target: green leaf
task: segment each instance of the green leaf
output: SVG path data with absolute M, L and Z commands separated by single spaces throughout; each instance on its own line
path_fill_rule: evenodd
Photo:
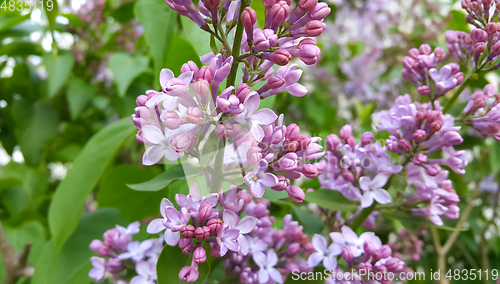
M 11 227 L 4 224 L 4 228 L 7 235 L 11 243 L 15 249 L 22 252 L 27 242 L 29 242 L 33 245 L 30 251 L 30 254 L 28 260 L 28 264 L 34 264 L 41 253 L 45 242 L 45 234 L 44 229 L 41 223 L 34 221 L 29 221 L 24 223 L 18 227 Z
M 357 210 L 358 206 L 356 205 L 350 200 L 344 197 L 339 191 L 328 189 L 319 189 L 312 192 L 306 192 L 305 196 L 305 200 L 316 204 L 320 206 L 329 210 L 335 211 L 352 212 Z
M 218 54 L 220 49 L 218 48 L 215 37 L 216 36 L 212 35 L 210 37 L 210 46 L 211 50 L 214 54 Z
M 76 228 L 78 221 L 83 213 L 84 207 L 88 196 L 94 188 L 105 169 L 112 160 L 118 150 L 125 140 L 133 134 L 136 130 L 129 118 L 125 118 L 107 126 L 102 129 L 90 139 L 78 157 L 69 171 L 66 177 L 58 186 L 52 200 L 48 215 L 50 231 L 54 240 L 56 251 L 61 247 Z
M 500 170 L 500 143 L 494 140 L 489 147 L 490 153 L 489 158 L 490 164 L 491 174 L 496 175 Z
M 288 197 L 288 193 L 284 190 L 282 191 L 278 191 L 267 188 L 265 192 L 263 198 L 268 200 L 271 201 L 282 199 Z
M 65 17 L 74 28 L 80 28 L 84 25 L 83 24 L 80 18 L 74 14 L 70 13 L 66 14 L 62 14 L 61 16 Z
M 15 56 L 39 55 L 40 55 L 44 52 L 41 46 L 30 41 L 26 41 L 22 40 L 24 41 L 14 41 L 7 44 L 2 44 L 2 46 L 0 46 L 0 56 L 5 55 L 12 57 Z
M 202 155 L 200 161 L 200 165 L 202 166 L 206 166 L 210 164 L 213 160 L 217 154 L 219 147 L 219 143 L 220 139 L 216 136 L 215 131 L 212 131 L 203 147 L 202 151 Z
M 250 5 L 256 12 L 257 16 L 257 22 L 260 27 L 263 27 L 265 22 L 265 8 L 262 1 L 252 1 Z
M 170 43 L 177 24 L 177 13 L 169 8 L 163 0 L 138 0 L 135 5 L 134 10 L 134 14 L 140 23 L 144 25 L 144 34 L 145 40 L 150 49 L 153 58 L 154 66 L 154 73 L 156 77 L 164 66 L 165 58 L 169 49 Z M 159 87 L 159 80 L 155 80 L 156 87 Z
M 395 210 L 385 210 L 381 212 L 382 216 L 388 219 L 392 220 L 396 220 L 400 221 L 405 228 L 409 230 L 415 230 L 422 226 L 433 227 L 445 230 L 454 231 L 458 230 L 456 228 L 445 226 L 439 226 L 435 224 L 431 221 L 422 216 L 418 216 L 407 213 L 403 211 Z M 465 231 L 467 229 L 461 229 L 457 231 Z
M 180 70 L 183 64 L 190 60 L 194 62 L 199 66 L 201 66 L 201 62 L 198 55 L 195 50 L 193 46 L 187 41 L 174 33 L 167 56 L 165 57 L 164 66 L 172 70 L 176 75 L 180 75 Z
M 179 273 L 181 269 L 185 266 L 190 266 L 191 262 L 191 257 L 182 253 L 182 252 L 177 246 L 173 247 L 165 245 L 157 263 L 157 270 L 158 284 L 182 284 L 186 282 L 179 279 Z M 212 258 L 207 256 L 207 261 L 204 263 L 199 265 L 198 272 L 199 270 L 199 275 L 198 280 L 193 283 L 201 284 L 204 283 L 208 276 L 210 272 L 210 265 L 209 263 Z
M 27 15 L 12 17 L 6 17 L 2 19 L 0 19 L 0 33 L 4 32 L 21 23 L 28 19 L 30 19 L 30 14 L 25 14 Z
M 22 184 L 22 181 L 20 179 L 16 178 L 1 178 L 0 176 L 0 191 L 14 187 Z
M 292 206 L 292 210 L 295 221 L 296 219 L 302 225 L 307 232 L 314 234 L 316 233 L 321 234 L 323 230 L 324 226 L 324 222 L 316 215 L 312 213 L 297 206 Z
M 210 41 L 210 34 L 203 30 L 195 23 L 187 17 L 180 17 L 182 29 L 182 33 L 181 34 L 183 38 L 190 42 L 196 51 L 198 55 L 205 55 L 211 51 L 210 45 L 205 44 Z M 219 49 L 217 53 L 221 50 Z
M 135 5 L 135 2 L 130 2 L 122 5 L 117 9 L 113 12 L 111 16 L 116 20 L 121 23 L 125 23 L 133 19 L 134 18 L 134 14 L 133 10 Z
M 98 88 L 97 85 L 91 85 L 87 84 L 84 80 L 79 78 L 72 80 L 67 89 L 66 96 L 69 106 L 71 118 L 73 120 L 77 119 L 81 112 L 85 109 L 97 92 Z
M 102 179 L 96 199 L 100 207 L 113 207 L 119 209 L 125 218 L 130 222 L 140 220 L 146 217 L 158 214 L 160 203 L 163 197 L 167 197 L 168 189 L 153 192 L 141 191 L 136 191 L 127 187 L 126 183 L 136 183 L 143 182 L 152 178 L 155 176 L 154 168 L 140 168 L 135 165 L 120 165 L 111 169 Z M 120 196 L 120 198 L 115 197 Z
M 17 135 L 20 146 L 25 159 L 29 164 L 34 165 L 39 164 L 44 156 L 42 152 L 43 148 L 48 146 L 49 140 L 57 133 L 57 129 L 59 117 L 58 113 L 49 105 L 41 102 L 37 102 L 32 106 L 15 102 L 14 107 L 21 115 L 22 111 L 26 112 L 16 119 Z M 24 110 L 20 110 L 22 108 L 26 108 Z
M 59 12 L 58 6 L 58 2 L 55 0 L 42 0 L 42 3 L 39 3 L 43 8 L 45 12 L 51 32 L 54 32 L 54 30 L 56 22 L 56 18 Z
M 136 184 L 126 184 L 130 188 L 139 191 L 158 191 L 166 187 L 174 181 L 179 180 L 187 178 L 183 169 L 189 166 L 187 165 L 175 165 L 169 168 L 169 169 L 150 180 L 142 183 Z M 196 175 L 202 172 L 202 168 L 190 168 L 187 172 L 191 175 Z
M 51 53 L 47 53 L 43 55 L 45 65 L 47 72 L 47 90 L 49 98 L 53 98 L 58 92 L 64 84 L 72 69 L 74 64 L 74 60 L 73 56 L 69 53 L 64 53 L 60 54 L 55 57 Z
M 123 53 L 115 53 L 110 57 L 108 65 L 112 72 L 113 72 L 115 83 L 117 87 L 118 94 L 122 99 L 125 95 L 127 90 L 132 82 L 136 77 L 142 73 L 147 70 L 149 63 L 149 58 L 145 56 L 133 56 L 127 53 Z

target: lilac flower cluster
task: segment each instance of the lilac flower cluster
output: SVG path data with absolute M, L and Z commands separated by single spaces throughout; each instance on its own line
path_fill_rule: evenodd
M 461 121 L 479 132 L 479 134 L 485 137 L 491 135 L 495 140 L 500 141 L 500 106 L 498 105 L 500 102 L 500 94 L 497 94 L 493 85 L 487 84 L 482 91 L 477 91 L 472 94 L 471 99 L 464 109 L 463 114 L 459 119 Z M 494 101 L 490 103 L 491 99 Z
M 308 259 L 308 263 L 312 268 L 322 263 L 325 268 L 331 270 L 333 276 L 342 275 L 342 277 L 335 277 L 327 283 L 337 283 L 336 280 L 344 282 L 349 279 L 356 282 L 345 282 L 348 283 L 372 283 L 367 279 L 363 279 L 362 274 L 366 275 L 367 272 L 380 273 L 385 276 L 389 272 L 395 275 L 404 271 L 408 272 L 408 268 L 405 269 L 405 263 L 398 258 L 392 256 L 392 248 L 388 245 L 382 245 L 381 239 L 372 232 L 365 232 L 358 237 L 354 231 L 348 226 L 342 226 L 341 232 L 331 232 L 329 235 L 332 241 L 330 245 L 324 236 L 317 234 L 313 236 L 312 242 L 315 252 L 310 255 Z M 341 258 L 346 261 L 350 271 L 345 272 L 337 266 L 338 260 Z M 392 279 L 386 278 L 379 280 L 382 283 L 392 283 Z M 366 271 L 362 273 L 354 273 L 360 270 Z
M 91 262 L 93 266 L 89 273 L 89 277 L 98 281 L 101 281 L 106 278 L 113 279 L 114 283 L 125 284 L 130 280 L 130 284 L 156 284 L 156 264 L 159 256 L 163 248 L 163 238 L 157 239 L 149 239 L 142 242 L 132 240 L 132 236 L 139 232 L 140 222 L 134 222 L 126 228 L 118 225 L 113 229 L 106 231 L 103 235 L 103 241 L 97 239 L 92 241 L 90 245 L 90 249 L 98 253 L 102 257 L 92 257 Z M 130 274 L 137 274 L 132 278 Z
M 436 69 L 438 63 L 442 62 L 445 57 L 445 53 L 443 49 L 439 47 L 435 48 L 433 52 L 431 48 L 428 44 L 422 44 L 419 49 L 413 48 L 409 51 L 407 56 L 401 61 L 404 68 L 401 72 L 403 78 L 412 82 L 418 87 L 417 92 L 423 96 L 430 96 L 432 100 L 444 95 L 445 94 L 462 83 L 464 79 L 464 74 L 459 71 L 459 66 L 453 63 L 443 66 L 440 70 Z
M 357 199 L 361 201 L 361 207 L 365 208 L 371 206 L 374 200 L 381 204 L 385 204 L 391 202 L 391 197 L 384 187 L 391 175 L 398 173 L 402 170 L 401 166 L 393 165 L 387 152 L 386 147 L 383 147 L 380 142 L 374 142 L 374 135 L 370 132 L 366 132 L 361 136 L 359 144 L 353 136 L 351 126 L 347 125 L 341 128 L 339 135 L 331 134 L 326 138 L 327 147 L 328 151 L 322 160 L 315 164 L 320 174 L 319 178 L 322 188 L 327 188 L 340 191 L 346 197 L 352 200 Z
M 412 261 L 415 262 L 420 261 L 423 247 L 425 243 L 419 238 L 426 234 L 426 229 L 420 229 L 415 232 L 409 231 L 403 228 L 402 228 L 397 231 L 397 240 L 389 240 L 388 244 L 391 248 L 394 256 L 400 259 L 405 261 L 405 263 Z
M 153 220 L 148 226 L 147 231 L 151 234 L 155 234 L 165 230 L 164 237 L 167 244 L 171 246 L 178 246 L 184 254 L 192 255 L 192 264 L 183 268 L 179 273 L 179 279 L 189 282 L 195 282 L 199 276 L 198 265 L 207 261 L 207 248 L 212 258 L 225 257 L 223 263 L 228 273 L 232 277 L 241 276 L 242 283 L 266 283 L 270 277 L 279 284 L 283 282 L 281 273 L 290 272 L 300 264 L 299 253 L 308 252 L 308 237 L 302 233 L 302 227 L 292 220 L 290 215 L 285 217 L 283 223 L 283 230 L 274 229 L 270 227 L 275 221 L 273 217 L 269 216 L 269 202 L 265 200 L 254 200 L 252 195 L 245 190 L 234 186 L 228 191 L 201 197 L 198 185 L 195 183 L 191 186 L 189 195 L 177 194 L 175 198 L 179 209 L 178 211 L 168 199 L 163 199 L 160 206 L 162 218 Z M 246 267 L 252 257 L 256 265 L 252 267 Z M 292 262 L 286 267 L 280 264 L 293 260 L 299 263 Z M 276 269 L 278 261 L 281 272 Z M 220 205 L 221 210 L 214 207 Z M 246 216 L 241 217 L 245 211 Z M 281 256 L 278 260 L 277 253 Z

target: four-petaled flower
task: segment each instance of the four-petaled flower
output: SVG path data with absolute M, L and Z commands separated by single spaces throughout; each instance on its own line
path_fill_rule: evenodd
M 381 204 L 386 204 L 391 201 L 391 197 L 387 191 L 382 188 L 386 183 L 388 179 L 388 176 L 383 174 L 378 174 L 372 179 L 366 176 L 360 177 L 359 182 L 360 188 L 365 192 L 361 198 L 361 206 L 364 208 L 371 206 L 374 200 Z
M 265 191 L 265 187 L 271 187 L 275 186 L 278 182 L 278 178 L 274 175 L 270 173 L 265 173 L 268 168 L 268 162 L 263 159 L 254 165 L 253 171 L 249 173 L 244 177 L 244 181 L 250 188 L 252 195 L 258 198 L 262 197 Z
M 250 233 L 254 228 L 257 222 L 257 218 L 250 216 L 244 216 L 241 220 L 237 214 L 232 211 L 228 210 L 223 210 L 223 218 L 224 224 L 228 225 L 232 229 L 238 229 L 240 233 L 237 239 L 239 246 L 241 254 L 247 255 L 249 250 L 248 242 L 244 234 Z
M 316 252 L 310 255 L 308 259 L 308 263 L 310 267 L 315 267 L 321 262 L 323 262 L 323 266 L 328 269 L 332 270 L 337 267 L 337 259 L 334 257 L 342 253 L 342 245 L 335 243 L 330 244 L 327 248 L 327 240 L 321 235 L 315 234 L 312 239 L 312 244 Z
M 136 271 L 138 275 L 139 276 L 135 276 L 131 281 L 130 284 L 156 284 L 157 276 L 156 269 L 156 265 L 149 263 L 151 262 L 143 261 L 139 261 L 136 265 Z
M 257 110 L 260 104 L 260 99 L 259 94 L 255 93 L 247 96 L 244 102 L 245 110 L 241 113 L 234 116 L 235 121 L 243 125 L 248 125 L 249 128 L 252 135 L 257 141 L 261 141 L 265 135 L 263 129 L 258 125 L 268 125 L 274 122 L 278 117 L 271 109 L 265 108 L 258 111 Z
M 282 275 L 280 273 L 275 267 L 278 261 L 278 258 L 276 253 L 273 249 L 269 249 L 266 254 L 260 251 L 253 254 L 253 259 L 255 263 L 259 266 L 258 278 L 260 283 L 265 284 L 263 283 L 268 283 L 269 279 L 270 278 L 278 283 L 283 283 Z

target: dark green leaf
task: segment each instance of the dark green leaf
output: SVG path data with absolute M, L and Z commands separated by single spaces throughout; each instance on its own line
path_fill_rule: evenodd
M 176 28 L 176 21 L 178 14 L 167 6 L 163 0 L 138 0 L 135 5 L 134 10 L 134 14 L 138 21 L 144 25 L 144 36 L 153 58 L 154 64 L 154 74 L 159 74 L 160 70 L 164 67 L 165 57 L 169 49 L 172 36 Z M 159 81 L 155 80 L 155 86 L 159 88 Z
M 195 62 L 198 66 L 202 65 L 198 55 L 193 47 L 191 43 L 182 38 L 178 35 L 174 34 L 168 52 L 167 56 L 165 57 L 164 66 L 172 70 L 176 75 L 180 74 L 180 70 L 183 64 L 190 60 Z
M 36 55 L 40 55 L 44 52 L 41 46 L 30 41 L 14 41 L 7 44 L 0 46 L 0 56 L 4 55 L 11 56 L 21 56 Z
M 296 219 L 303 226 L 305 231 L 309 233 L 316 234 L 314 233 L 320 234 L 322 233 L 324 226 L 324 222 L 316 215 L 312 213 L 297 206 L 292 206 L 292 210 L 295 221 Z
M 157 191 L 162 189 L 168 186 L 172 182 L 176 180 L 186 179 L 185 168 L 189 166 L 187 165 L 175 165 L 169 168 L 169 169 L 150 180 L 143 183 L 137 184 L 126 184 L 129 188 L 140 191 Z M 190 167 L 188 171 L 189 175 L 197 175 L 201 172 L 201 168 L 198 169 Z
M 19 179 L 15 178 L 1 178 L 0 176 L 0 191 L 11 188 L 15 186 L 23 184 L 21 183 L 23 182 Z
M 157 265 L 157 270 L 158 284 L 182 284 L 186 282 L 179 279 L 179 273 L 181 269 L 185 266 L 190 266 L 191 262 L 191 257 L 182 253 L 182 252 L 177 246 L 172 247 L 166 244 L 158 260 Z M 207 257 L 207 261 L 204 263 L 199 265 L 199 279 L 193 283 L 201 284 L 204 283 L 209 274 L 210 270 L 210 266 L 209 261 L 210 257 Z
M 491 173 L 495 176 L 500 170 L 500 143 L 494 140 L 490 146 L 489 145 L 490 153 L 489 157 Z
M 46 53 L 43 58 L 44 58 L 44 62 L 47 72 L 47 87 L 49 99 L 55 96 L 64 84 L 72 69 L 74 64 L 74 60 L 73 55 L 69 53 L 58 54 L 55 58 L 52 53 Z
M 77 79 L 72 80 L 67 89 L 66 95 L 70 110 L 71 117 L 74 121 L 86 107 L 90 102 L 97 92 L 98 88 L 97 85 L 91 85 L 87 83 L 81 79 L 77 78 Z
M 350 200 L 344 197 L 339 191 L 327 189 L 319 189 L 312 192 L 306 192 L 305 196 L 305 200 L 316 204 L 329 210 L 335 211 L 352 212 L 357 210 L 358 206 L 356 205 Z
M 145 56 L 133 56 L 127 53 L 114 53 L 109 60 L 109 67 L 113 73 L 116 86 L 117 86 L 118 95 L 123 98 L 125 95 L 127 90 L 134 79 L 142 73 L 147 70 L 149 63 L 149 58 Z
M 121 23 L 125 23 L 133 19 L 134 17 L 134 13 L 133 11 L 135 2 L 129 2 L 122 5 L 112 13 L 112 17 L 116 20 Z
M 154 168 L 140 168 L 134 165 L 120 165 L 113 168 L 102 178 L 97 197 L 97 201 L 100 207 L 113 207 L 119 209 L 125 218 L 130 222 L 142 219 L 149 216 L 153 216 L 159 213 L 159 206 L 162 199 L 166 197 L 168 193 L 166 189 L 159 191 L 152 192 L 142 191 L 136 191 L 127 187 L 126 183 L 136 183 L 143 182 L 152 178 L 155 176 Z
M 69 23 L 75 28 L 81 28 L 83 24 L 80 18 L 74 14 L 70 13 L 60 15 L 68 19 Z
M 6 17 L 2 19 L 0 19 L 0 33 L 4 32 L 21 23 L 30 18 L 30 14 L 25 14 L 27 15 L 12 17 Z
M 101 130 L 91 138 L 73 164 L 66 177 L 60 184 L 56 190 L 49 211 L 49 223 L 50 231 L 56 247 L 56 251 L 63 245 L 75 229 L 82 214 L 88 196 L 94 188 L 105 169 L 112 160 L 122 143 L 136 130 L 128 117 L 107 126 Z

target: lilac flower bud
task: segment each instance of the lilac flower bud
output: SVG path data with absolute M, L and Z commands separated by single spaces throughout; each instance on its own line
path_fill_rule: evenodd
M 421 86 L 417 88 L 417 93 L 418 91 L 419 95 L 424 96 L 429 96 L 430 94 L 430 87 L 426 85 L 422 86 Z
M 432 122 L 430 126 L 431 132 L 436 132 L 440 130 L 441 130 L 442 126 L 442 123 L 439 121 L 436 121 Z
M 191 239 L 187 239 L 181 238 L 178 243 L 179 249 L 181 249 L 183 253 L 188 255 L 192 253 L 194 249 L 194 245 Z
M 220 246 L 216 243 L 211 247 L 210 254 L 213 258 L 217 258 L 220 257 Z
M 279 49 L 272 53 L 273 54 L 268 53 L 266 53 L 270 55 L 264 56 L 266 54 L 265 52 L 262 56 L 263 58 L 271 61 L 276 64 L 280 66 L 284 66 L 287 65 L 292 58 L 292 56 L 287 50 L 283 49 Z
M 314 20 L 322 20 L 327 16 L 330 14 L 331 10 L 326 3 L 322 2 L 320 3 L 318 3 L 311 12 L 309 12 L 310 17 Z
M 104 246 L 103 242 L 99 240 L 96 239 L 92 241 L 89 246 L 90 249 L 95 252 L 99 252 L 99 249 L 103 246 Z
M 196 107 L 188 107 L 186 111 L 186 120 L 190 123 L 196 124 L 199 123 L 200 119 L 201 119 L 202 113 L 200 109 Z
M 271 8 L 269 16 L 273 24 L 276 28 L 280 25 L 279 24 L 283 23 L 290 13 L 290 7 L 286 1 L 279 1 L 278 3 L 274 4 Z
M 137 97 L 136 102 L 136 103 L 138 107 L 142 106 L 146 106 L 145 105 L 148 99 L 146 95 L 141 95 Z
M 426 134 L 425 131 L 426 130 L 418 129 L 413 133 L 412 137 L 413 141 L 417 142 L 418 143 L 424 139 Z
M 296 202 L 299 203 L 303 202 L 303 201 L 305 198 L 305 194 L 303 190 L 300 187 L 291 185 L 286 190 L 286 191 L 291 199 Z
M 419 51 L 421 55 L 430 55 L 432 51 L 432 48 L 427 44 L 423 44 L 419 47 Z
M 209 227 L 205 226 L 201 227 L 196 228 L 195 233 L 196 238 L 201 240 L 209 237 L 211 231 Z
M 104 245 L 108 247 L 110 247 L 114 245 L 115 237 L 116 237 L 120 234 L 119 233 L 116 229 L 109 229 L 111 230 L 107 230 L 103 235 L 104 241 Z
M 223 223 L 221 219 L 215 218 L 216 219 L 211 219 L 207 222 L 207 226 L 210 228 L 210 232 L 211 234 L 215 234 L 219 232 L 222 228 Z
M 172 149 L 179 153 L 186 151 L 190 146 L 191 144 L 191 138 L 189 134 L 184 133 L 180 133 L 180 134 L 175 135 L 172 141 Z
M 470 36 L 474 43 L 479 42 L 485 42 L 487 39 L 487 33 L 481 29 L 477 28 L 471 31 Z
M 192 61 L 188 61 L 188 62 L 183 64 L 181 68 L 181 74 L 187 72 L 192 71 L 193 73 L 191 82 L 195 82 L 198 77 L 199 69 L 197 65 Z
M 278 175 L 278 183 L 271 189 L 278 191 L 282 191 L 289 187 L 290 183 L 290 180 L 281 175 Z
M 189 266 L 184 266 L 179 273 L 179 279 L 186 282 L 191 283 L 197 280 L 199 276 L 199 272 L 196 268 Z
M 266 84 L 268 85 L 269 89 L 277 89 L 281 87 L 285 83 L 285 79 L 283 77 L 279 76 L 274 76 L 269 78 L 267 83 Z
M 250 28 L 250 26 L 253 30 L 253 27 L 255 24 L 257 20 L 257 16 L 255 10 L 250 7 L 246 7 L 242 13 L 241 16 L 241 20 L 245 28 Z
M 194 250 L 193 257 L 194 262 L 198 263 L 199 264 L 204 263 L 206 260 L 206 251 L 202 248 L 204 247 L 199 247 Z
M 399 259 L 394 257 L 386 261 L 384 265 L 387 269 L 388 271 L 392 272 L 396 272 L 400 270 L 402 268 L 400 264 L 400 260 Z
M 309 137 L 305 135 L 301 135 L 297 140 L 296 138 L 296 142 L 298 142 L 298 150 L 306 149 L 310 144 L 311 143 L 311 139 Z
M 300 0 L 298 5 L 303 11 L 307 13 L 308 12 L 312 11 L 317 5 L 318 4 L 318 0 Z
M 290 245 L 287 249 L 287 253 L 290 255 L 295 255 L 300 252 L 301 247 L 299 243 L 294 243 Z
M 444 60 L 445 56 L 446 55 L 444 50 L 440 47 L 438 47 L 434 49 L 435 61 L 438 63 Z
M 399 139 L 398 146 L 399 150 L 401 150 L 403 152 L 408 152 L 410 151 L 412 147 L 410 143 L 406 140 L 405 139 L 401 139 L 400 141 Z
M 496 23 L 491 22 L 487 24 L 486 23 L 485 29 L 486 33 L 490 35 L 492 35 L 497 32 L 498 29 Z
M 301 172 L 308 178 L 313 178 L 317 177 L 319 173 L 318 172 L 317 168 L 313 165 L 311 164 L 307 164 L 305 165 L 304 165 Z
M 249 86 L 245 83 L 241 83 L 236 90 L 235 95 L 237 96 L 241 103 L 244 103 L 245 100 L 248 95 L 251 91 Z
M 415 59 L 409 56 L 407 56 L 403 58 L 402 62 L 401 62 L 403 67 L 406 69 L 411 69 L 415 66 L 416 62 Z
M 493 58 L 499 55 L 500 53 L 500 41 L 496 41 L 498 42 L 494 44 L 491 49 L 491 54 L 487 57 L 492 58 Z
M 390 257 L 392 253 L 392 249 L 387 245 L 382 245 L 380 249 L 381 255 L 382 258 L 386 258 Z
M 458 37 L 456 32 L 454 31 L 448 30 L 446 33 L 446 38 L 449 44 L 450 43 L 454 43 L 458 42 Z
M 419 50 L 415 48 L 411 48 L 408 53 L 409 56 L 415 59 L 418 59 L 418 57 L 420 54 Z
M 302 45 L 299 49 L 299 58 L 307 65 L 311 65 L 315 64 L 318 60 L 321 52 L 319 48 L 315 45 L 309 44 L 305 45 Z
M 195 228 L 191 225 L 187 225 L 180 229 L 182 237 L 187 239 L 192 238 L 194 237 L 195 233 Z
M 431 176 L 435 176 L 439 174 L 441 171 L 441 167 L 439 165 L 435 164 L 433 165 L 427 165 L 426 168 L 426 173 Z
M 368 262 L 362 262 L 358 265 L 358 269 L 361 270 L 366 271 L 368 273 L 372 271 L 372 264 Z
M 372 144 L 374 141 L 374 136 L 372 132 L 366 131 L 368 132 L 365 132 L 361 135 L 360 140 L 361 147 L 363 147 L 367 145 Z
M 322 22 L 317 20 L 313 20 L 313 21 L 308 22 L 306 26 L 306 31 L 309 36 L 313 37 L 317 37 L 323 33 L 323 32 L 326 28 L 326 24 Z
M 354 176 L 351 171 L 350 171 L 346 169 L 342 172 L 342 176 L 344 179 L 345 180 L 349 182 L 353 182 L 354 180 Z
M 428 112 L 427 117 L 427 121 L 431 123 L 435 121 L 441 120 L 442 116 L 442 112 L 435 110 Z
M 298 161 L 298 157 L 296 153 L 287 153 L 286 155 L 281 158 L 278 162 L 280 167 L 286 172 L 295 170 L 297 167 Z
M 163 116 L 163 120 L 164 122 L 167 127 L 168 128 L 172 130 L 179 128 L 181 123 L 181 119 L 179 115 L 176 112 L 172 111 L 167 111 L 169 112 L 165 112 Z
M 420 110 L 416 113 L 415 117 L 418 122 L 420 122 L 426 119 L 427 118 L 427 114 L 424 110 Z
M 213 78 L 213 72 L 210 68 L 209 66 L 202 66 L 198 74 L 198 79 L 202 79 L 207 81 L 210 83 L 212 82 Z
M 299 126 L 293 123 L 288 126 L 287 126 L 285 134 L 285 139 L 293 141 L 298 139 L 300 135 L 300 130 Z
M 374 245 L 370 241 L 366 241 L 363 245 L 365 256 L 366 257 L 368 258 L 372 256 L 377 250 Z
M 107 266 L 110 272 L 115 273 L 115 272 L 119 272 L 122 268 L 122 264 L 120 259 L 116 258 L 109 258 L 107 262 Z
M 218 138 L 224 140 L 228 138 L 227 133 L 226 129 L 225 131 L 225 126 L 222 124 L 218 124 L 215 129 L 215 133 Z
M 210 218 L 213 210 L 212 205 L 210 202 L 206 202 L 206 203 L 201 204 L 198 210 L 198 215 L 200 220 L 206 220 Z
M 341 255 L 344 260 L 345 260 L 350 266 L 353 260 L 353 255 L 352 251 L 349 247 L 345 247 L 342 249 L 342 253 Z
M 398 145 L 398 141 L 396 137 L 391 135 L 387 140 L 386 138 L 385 145 L 390 152 L 395 153 L 399 153 Z
M 327 148 L 328 150 L 333 152 L 337 150 L 337 148 L 340 143 L 339 137 L 338 136 L 334 134 L 331 134 L 327 136 L 326 139 Z M 288 132 L 288 129 L 287 130 Z
M 374 251 L 371 255 L 372 259 L 372 263 L 376 263 L 377 262 L 381 259 L 382 259 L 380 250 L 378 250 Z M 365 258 L 366 260 L 366 255 Z
M 109 247 L 105 245 L 104 245 L 102 246 L 98 249 L 98 252 L 101 257 L 102 256 L 110 256 L 110 254 Z
M 262 159 L 262 155 L 261 150 L 259 147 L 252 147 L 248 150 L 247 155 L 247 159 L 248 163 L 252 164 L 256 164 L 258 161 Z
M 266 50 L 270 48 L 275 46 L 277 41 L 278 37 L 273 30 L 269 29 L 262 30 L 258 29 L 256 29 L 253 36 L 254 40 L 253 49 L 256 52 Z
M 347 141 L 349 137 L 352 137 L 352 127 L 350 125 L 346 125 L 342 127 L 339 132 L 339 136 L 342 141 Z
M 420 153 L 416 155 L 415 154 L 413 161 L 413 163 L 417 166 L 421 166 L 426 163 L 427 163 L 428 160 L 426 155 L 421 153 Z

